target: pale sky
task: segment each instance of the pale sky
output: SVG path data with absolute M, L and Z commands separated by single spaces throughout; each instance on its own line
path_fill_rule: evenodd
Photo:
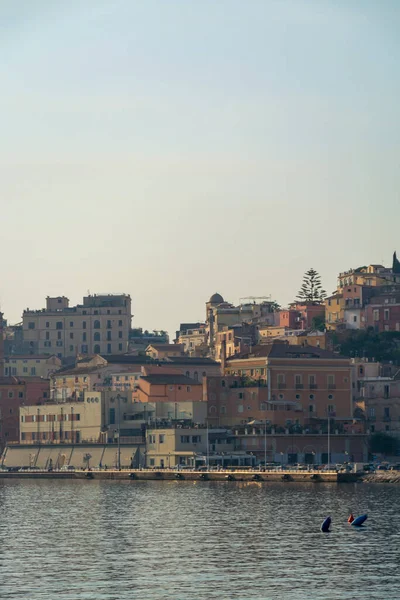
M 1 111 L 0 164 L 1 229 L 0 244 L 0 304 L 9 322 L 19 322 L 24 308 L 43 308 L 46 295 L 67 295 L 74 305 L 88 292 L 130 292 L 133 302 L 133 325 L 175 331 L 180 322 L 204 319 L 204 302 L 216 291 L 235 304 L 240 297 L 270 295 L 284 306 L 297 295 L 304 271 L 312 266 L 320 272 L 326 291 L 335 289 L 337 272 L 368 263 L 390 263 L 393 249 L 400 251 L 399 153 L 400 29 L 400 3 L 396 0 L 23 0 L 0 0 L 0 107 Z

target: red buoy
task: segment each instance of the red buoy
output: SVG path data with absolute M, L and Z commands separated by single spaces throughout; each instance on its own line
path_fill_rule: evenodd
M 349 518 L 348 519 L 348 523 L 352 523 L 354 521 L 354 517 L 353 514 L 350 514 Z

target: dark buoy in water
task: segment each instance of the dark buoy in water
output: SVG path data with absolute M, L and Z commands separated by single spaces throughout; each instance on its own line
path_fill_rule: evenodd
M 351 524 L 353 526 L 357 527 L 361 527 L 368 517 L 367 513 L 363 515 L 361 515 L 353 520 Z
M 330 527 L 332 520 L 330 516 L 328 516 L 323 522 L 321 526 L 321 531 L 324 532 L 330 532 Z

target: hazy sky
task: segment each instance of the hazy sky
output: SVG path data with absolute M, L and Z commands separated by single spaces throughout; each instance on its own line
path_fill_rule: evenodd
M 299 289 L 303 272 L 312 266 L 321 272 L 326 290 L 335 288 L 337 272 L 363 264 L 391 261 L 393 249 L 400 251 L 399 152 L 400 2 L 394 0 L 150 0 L 0 0 L 0 107 L 1 111 L 0 162 L 1 231 L 0 242 L 0 303 L 8 321 L 17 323 L 24 307 L 41 308 L 47 295 L 67 295 L 74 304 L 89 292 L 127 292 L 133 297 L 134 326 L 175 330 L 180 322 L 204 319 L 204 303 L 215 290 L 234 303 L 244 296 L 270 295 L 283 305 L 292 300 Z

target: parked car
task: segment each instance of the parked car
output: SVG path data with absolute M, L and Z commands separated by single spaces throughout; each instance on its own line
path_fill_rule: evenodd
M 75 471 L 75 467 L 71 465 L 63 465 L 60 470 L 61 471 Z
M 383 471 L 387 471 L 388 470 L 388 466 L 384 464 L 380 464 L 382 465 L 378 465 L 377 470 Z

